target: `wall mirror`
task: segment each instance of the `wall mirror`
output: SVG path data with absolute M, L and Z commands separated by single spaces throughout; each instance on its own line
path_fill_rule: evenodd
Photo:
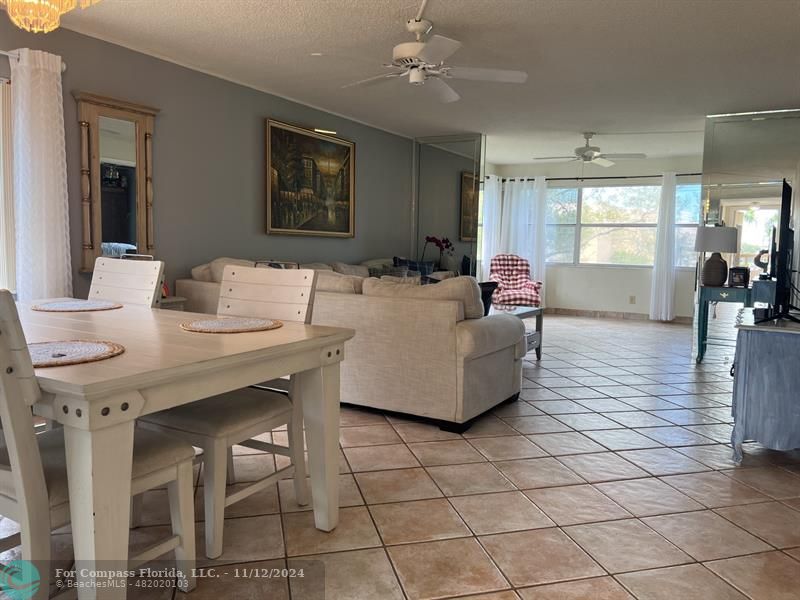
M 74 96 L 78 102 L 81 148 L 82 271 L 92 271 L 95 260 L 100 256 L 118 257 L 131 254 L 152 254 L 154 249 L 153 224 L 152 145 L 155 117 L 159 110 L 150 107 L 83 92 L 76 92 Z
M 751 271 L 751 282 L 761 271 L 752 264 L 759 251 L 769 248 L 773 226 L 777 224 L 780 212 L 781 187 L 783 178 L 796 188 L 800 181 L 800 147 L 796 144 L 800 134 L 800 110 L 714 116 L 707 118 L 704 147 L 703 171 L 704 223 L 709 224 L 723 223 L 740 231 L 739 253 L 726 257 L 730 266 L 748 267 Z M 795 227 L 796 234 L 800 233 L 800 228 Z
M 415 176 L 416 180 L 416 234 L 413 238 L 412 258 L 428 262 L 434 261 L 436 270 L 458 271 L 463 274 L 475 274 L 476 266 L 480 208 L 480 196 L 483 185 L 484 170 L 485 136 L 478 133 L 420 138 L 416 140 Z M 452 244 L 452 249 L 442 252 L 434 245 L 425 243 L 427 236 L 448 239 Z

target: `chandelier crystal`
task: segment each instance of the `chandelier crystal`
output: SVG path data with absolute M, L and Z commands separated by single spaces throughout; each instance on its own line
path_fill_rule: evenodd
M 59 27 L 61 16 L 78 7 L 83 9 L 95 4 L 101 0 L 0 0 L 0 6 L 4 6 L 11 21 L 18 27 L 24 30 L 35 33 L 48 33 Z

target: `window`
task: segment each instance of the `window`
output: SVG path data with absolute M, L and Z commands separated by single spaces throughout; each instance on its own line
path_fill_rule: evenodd
M 654 257 L 660 186 L 625 186 L 623 187 L 603 187 L 583 188 L 580 220 L 580 250 L 579 259 L 581 263 L 623 265 L 653 265 Z
M 14 218 L 11 179 L 11 133 L 10 128 L 12 120 L 11 111 L 11 92 L 10 85 L 7 81 L 0 79 L 0 288 L 15 290 L 15 281 Z
M 579 188 L 550 188 L 547 193 L 546 210 L 546 262 L 561 263 L 574 263 L 574 258 L 576 223 L 578 208 Z
M 546 216 L 547 244 L 547 263 L 612 265 L 652 266 L 655 258 L 656 234 L 661 185 L 615 185 L 598 187 L 552 188 L 548 189 Z M 676 267 L 692 267 L 697 259 L 694 250 L 694 237 L 700 214 L 701 197 L 699 184 L 679 184 L 676 191 Z

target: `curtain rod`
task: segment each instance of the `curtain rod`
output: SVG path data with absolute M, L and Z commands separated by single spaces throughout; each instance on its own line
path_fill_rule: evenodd
M 6 51 L 0 50 L 0 54 L 9 58 L 9 60 L 13 59 L 15 60 L 19 60 L 19 53 L 16 51 Z M 66 71 L 67 67 L 66 63 L 62 59 L 61 63 L 61 67 L 62 73 Z
M 553 178 L 545 177 L 546 181 L 574 181 L 597 180 L 609 180 L 632 179 L 661 178 L 663 175 L 642 175 L 640 176 L 620 176 L 586 177 L 557 177 Z M 534 181 L 535 178 L 502 178 L 501 182 L 512 181 Z M 677 173 L 675 177 L 701 176 L 703 173 Z M 491 177 L 488 174 L 486 178 Z

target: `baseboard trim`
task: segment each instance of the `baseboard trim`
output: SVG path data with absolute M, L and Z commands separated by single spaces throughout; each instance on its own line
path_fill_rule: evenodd
M 643 313 L 639 313 L 612 311 L 599 311 L 578 309 L 556 308 L 545 308 L 544 313 L 568 316 L 574 316 L 587 318 L 604 319 L 638 320 L 645 321 L 649 320 L 649 316 Z M 661 323 L 670 324 L 677 324 L 684 325 L 693 323 L 693 318 L 680 316 L 671 321 Z

